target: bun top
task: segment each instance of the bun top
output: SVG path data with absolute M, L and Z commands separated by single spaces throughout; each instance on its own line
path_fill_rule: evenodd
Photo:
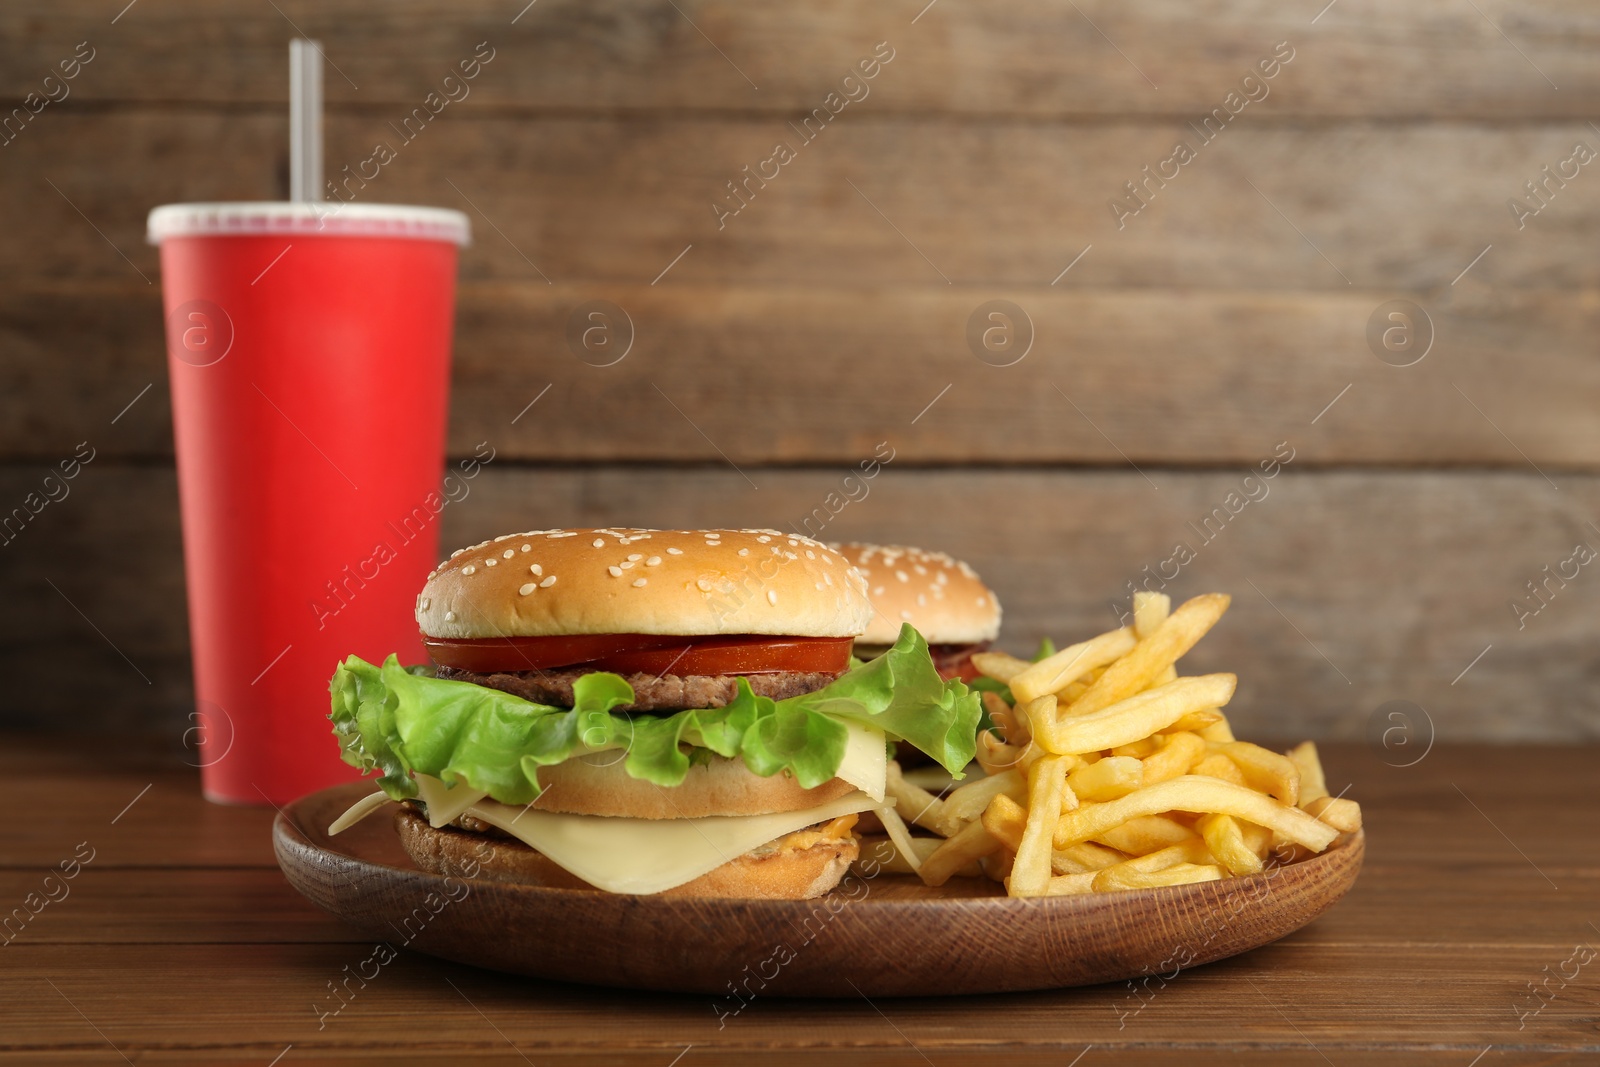
M 693 636 L 745 634 L 840 637 L 859 635 L 873 618 L 864 580 L 840 554 L 809 538 L 772 530 L 667 531 L 643 529 L 602 528 L 534 531 L 504 535 L 457 552 L 430 575 L 417 600 L 416 619 L 424 636 L 448 639 L 633 633 Z
M 902 622 L 909 622 L 932 644 L 969 644 L 995 640 L 999 632 L 1002 611 L 998 599 L 969 565 L 946 554 L 905 546 L 882 546 L 865 543 L 846 543 L 832 546 L 866 578 L 868 594 L 875 610 L 871 621 L 857 641 L 863 644 L 893 644 Z

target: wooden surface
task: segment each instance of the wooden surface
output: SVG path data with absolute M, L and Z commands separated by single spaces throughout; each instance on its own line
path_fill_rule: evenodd
M 0 554 L 0 661 L 14 682 L 0 698 L 0 722 L 31 728 L 145 730 L 177 744 L 191 700 L 156 251 L 142 243 L 146 211 L 163 202 L 286 195 L 285 41 L 299 28 L 325 45 L 328 173 L 356 164 L 484 41 L 494 59 L 360 194 L 361 201 L 439 204 L 468 212 L 477 240 L 463 253 L 449 450 L 458 457 L 489 441 L 498 460 L 445 520 L 445 546 L 542 523 L 797 523 L 880 440 L 898 449 L 890 477 L 833 525 L 839 535 L 906 539 L 969 557 L 1002 593 L 1013 647 L 1105 626 L 1110 601 L 1281 440 L 1294 445 L 1296 465 L 1172 586 L 1234 592 L 1233 648 L 1262 651 L 1245 722 L 1279 736 L 1356 735 L 1383 700 L 1417 701 L 1451 738 L 1600 736 L 1594 629 L 1600 586 L 1585 572 L 1521 629 L 1510 604 L 1583 541 L 1599 549 L 1600 368 L 1592 344 L 1600 323 L 1600 171 L 1586 165 L 1520 227 L 1506 203 L 1583 143 L 1600 147 L 1594 11 L 1580 0 L 1343 0 L 1315 3 L 1019 0 L 748 5 L 732 0 L 431 0 L 235 3 L 66 1 L 0 10 L 0 94 L 14 107 L 85 40 L 96 50 L 69 88 L 0 149 L 0 513 L 21 505 L 53 465 L 89 441 L 95 464 Z M 721 229 L 710 205 L 883 40 L 896 52 L 859 99 Z M 1108 204 L 1285 40 L 1295 58 L 1143 208 L 1119 224 Z M 586 366 L 563 340 L 568 314 L 589 299 L 613 300 L 633 318 L 636 345 L 617 367 Z M 973 310 L 996 297 L 1016 302 L 1034 324 L 1035 346 L 1016 367 L 980 363 L 964 337 Z M 1416 367 L 1385 366 L 1364 337 L 1379 304 L 1412 299 L 1432 316 L 1437 341 Z M 84 702 L 81 693 L 126 691 L 126 700 Z
M 319 1030 L 314 1005 L 337 1006 L 328 987 L 371 956 L 374 944 L 319 910 L 288 887 L 273 861 L 268 831 L 274 811 L 211 806 L 200 800 L 193 772 L 163 766 L 155 753 L 107 742 L 64 754 L 59 743 L 10 735 L 0 747 L 0 800 L 10 812 L 35 812 L 0 834 L 0 893 L 16 905 L 85 840 L 95 851 L 69 888 L 0 949 L 0 1062 L 120 1062 L 112 1047 L 139 1063 L 265 1064 L 292 1044 L 280 1063 L 411 1062 L 669 1064 L 749 1062 L 758 1052 L 781 1064 L 821 1055 L 880 1063 L 1067 1063 L 1090 1046 L 1080 1064 L 1426 1064 L 1579 1064 L 1600 1055 L 1598 960 L 1536 1002 L 1526 987 L 1556 973 L 1579 946 L 1600 946 L 1592 905 L 1600 892 L 1600 840 L 1591 830 L 1600 810 L 1589 786 L 1599 748 L 1438 746 L 1412 768 L 1392 768 L 1381 750 L 1337 745 L 1325 748 L 1330 785 L 1363 803 L 1368 843 L 1366 866 L 1350 896 L 1313 924 L 1270 947 L 1193 970 L 1137 996 L 1126 984 L 955 999 L 752 1000 L 720 1029 L 711 997 L 599 991 L 492 974 L 403 950 Z
M 1343 836 L 1320 855 L 1250 876 L 1149 891 L 1079 895 L 1034 901 L 1011 900 L 989 879 L 953 878 L 935 890 L 912 876 L 848 874 L 832 892 L 817 900 L 737 900 L 661 896 L 633 897 L 592 890 L 465 880 L 420 870 L 401 848 L 390 807 L 332 839 L 325 828 L 373 789 L 368 782 L 324 790 L 286 805 L 272 826 L 275 855 L 289 882 L 314 903 L 380 940 L 401 930 L 408 946 L 426 954 L 503 972 L 614 988 L 727 996 L 729 981 L 746 996 L 841 997 L 959 996 L 1100 984 L 1211 962 L 1270 943 L 1313 921 L 1347 893 L 1361 870 L 1363 835 Z

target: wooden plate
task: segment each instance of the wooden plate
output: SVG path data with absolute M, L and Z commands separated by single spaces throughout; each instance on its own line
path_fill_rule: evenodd
M 596 985 L 721 995 L 734 1011 L 738 995 L 847 996 L 947 995 L 1062 987 L 1112 981 L 1214 961 L 1272 942 L 1309 923 L 1344 895 L 1359 873 L 1365 848 L 1362 834 L 1344 835 L 1322 855 L 1259 875 L 1167 888 L 1039 899 L 1008 899 L 988 880 L 958 878 L 935 890 L 908 876 L 848 877 L 832 894 L 810 901 L 679 899 L 452 879 L 417 870 L 400 846 L 389 811 L 381 811 L 334 839 L 324 828 L 372 786 L 356 782 L 311 795 L 284 808 L 272 827 L 277 858 L 291 884 L 309 899 L 381 941 L 472 965 L 544 978 Z

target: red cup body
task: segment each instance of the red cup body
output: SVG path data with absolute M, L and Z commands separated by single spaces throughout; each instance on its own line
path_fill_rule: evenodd
M 394 652 L 406 663 L 425 660 L 414 618 L 414 599 L 436 559 L 458 248 L 451 241 L 387 236 L 288 233 L 167 237 L 160 246 L 203 786 L 208 799 L 230 803 L 277 804 L 360 775 L 342 761 L 329 722 L 328 682 L 337 662 L 352 653 L 375 662 Z

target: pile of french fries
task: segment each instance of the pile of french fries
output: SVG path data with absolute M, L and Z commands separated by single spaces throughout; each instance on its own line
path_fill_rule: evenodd
M 887 838 L 867 842 L 861 860 L 884 870 L 914 873 L 934 887 L 955 876 L 985 876 L 1004 883 L 1010 897 L 1033 897 L 1167 886 L 1256 873 L 1324 850 L 1342 833 L 1359 831 L 1362 817 L 1355 801 L 1329 796 L 1315 745 L 1306 741 L 1284 755 L 1235 738 L 1221 709 L 1235 693 L 1233 674 L 1179 677 L 1175 664 L 1223 615 L 1231 598 L 1220 594 L 1201 595 L 1172 610 L 1165 594 L 1137 593 L 1132 623 L 1031 662 L 993 651 L 973 656 L 978 670 L 1010 692 L 984 691 L 985 706 L 999 733 L 980 733 L 977 758 L 985 775 L 938 796 L 908 781 L 891 762 L 887 789 L 896 807 L 881 814 Z M 912 826 L 936 836 L 916 836 Z

